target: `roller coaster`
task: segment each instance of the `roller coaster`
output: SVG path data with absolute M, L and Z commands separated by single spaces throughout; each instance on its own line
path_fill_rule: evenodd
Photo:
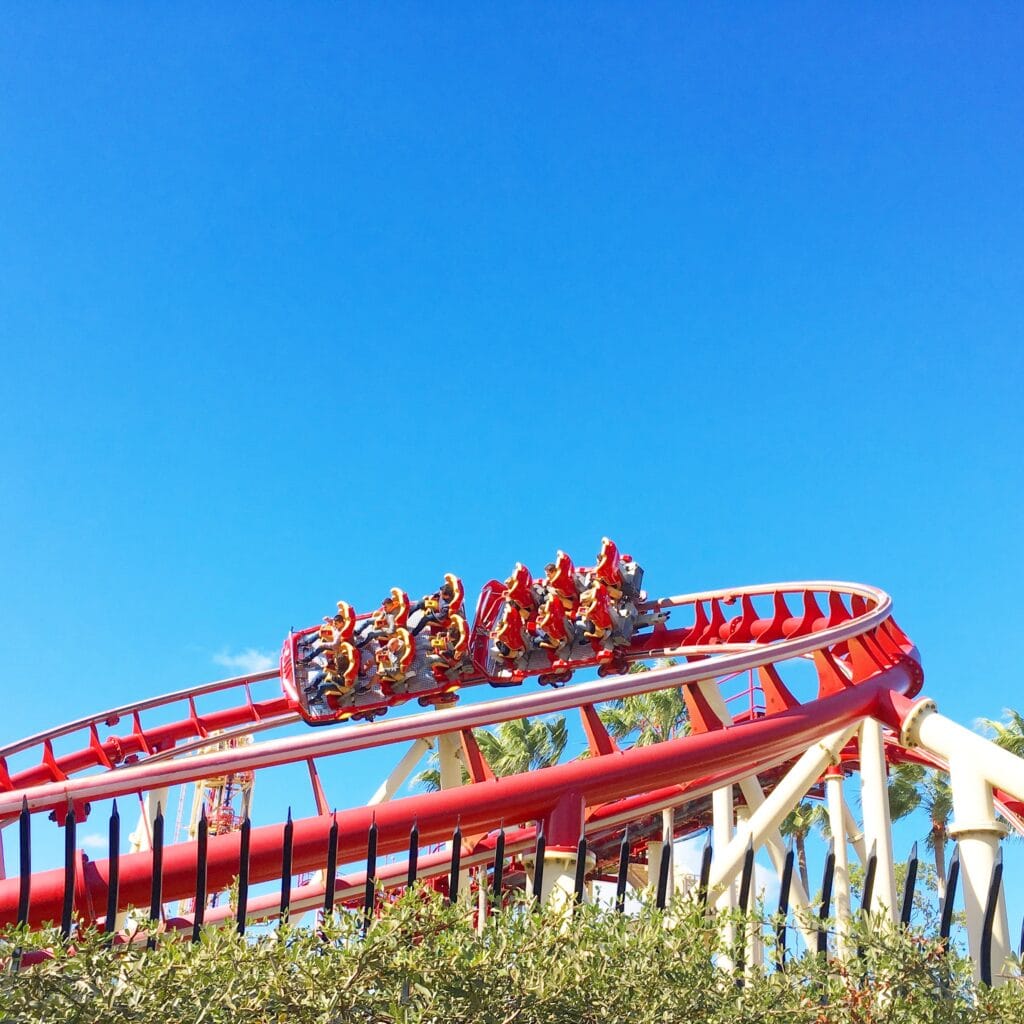
M 395 893 L 416 879 L 439 888 L 450 884 L 453 836 L 467 889 L 483 887 L 499 859 L 542 899 L 563 900 L 579 882 L 613 875 L 624 839 L 634 885 L 653 883 L 654 865 L 670 863 L 674 843 L 708 829 L 713 847 L 708 883 L 717 906 L 734 906 L 746 852 L 763 849 L 781 873 L 787 854 L 778 826 L 808 792 L 825 802 L 835 843 L 836 917 L 840 943 L 850 917 L 849 854 L 878 863 L 870 906 L 895 919 L 898 901 L 887 791 L 887 766 L 909 760 L 950 774 L 970 951 L 979 957 L 985 929 L 997 964 L 1011 952 L 1005 903 L 990 904 L 991 881 L 1007 828 L 1024 833 L 1024 762 L 941 715 L 921 691 L 924 679 L 919 651 L 893 619 L 891 598 L 877 587 L 833 581 L 798 581 L 648 598 L 640 565 L 605 538 L 593 566 L 579 567 L 562 551 L 538 578 L 518 564 L 507 579 L 484 584 L 470 625 L 461 580 L 449 572 L 436 592 L 415 601 L 395 587 L 374 611 L 358 614 L 344 600 L 321 624 L 288 633 L 278 669 L 226 679 L 123 705 L 0 747 L 0 823 L 10 865 L 13 833 L 48 817 L 71 838 L 98 800 L 138 798 L 142 811 L 133 851 L 96 861 L 69 843 L 66 868 L 30 872 L 24 840 L 20 876 L 0 877 L 0 927 L 20 920 L 35 928 L 70 911 L 77 922 L 117 930 L 126 908 L 148 905 L 155 891 L 164 929 L 229 920 L 232 908 L 217 901 L 244 867 L 251 883 L 281 882 L 290 913 L 361 904 L 367 886 L 367 831 L 386 864 L 373 866 L 371 883 Z M 576 711 L 587 746 L 584 757 L 497 778 L 474 732 L 522 718 Z M 647 745 L 620 746 L 601 722 L 601 705 L 672 688 L 681 692 L 688 714 L 687 735 Z M 255 825 L 226 806 L 234 779 L 251 783 L 283 765 L 307 766 L 316 815 Z M 320 767 L 342 754 L 351 773 L 366 751 L 398 746 L 396 763 L 367 804 L 333 810 Z M 186 840 L 163 844 L 161 814 L 173 786 L 220 793 L 218 829 L 207 831 L 205 802 L 198 798 Z M 399 794 L 431 750 L 439 767 L 439 790 Z M 281 913 L 277 894 L 251 897 L 246 910 L 255 921 Z M 794 878 L 792 906 L 808 909 L 810 893 Z M 845 793 L 858 785 L 863 821 L 856 820 Z M 468 699 L 481 686 L 501 689 L 488 699 Z M 401 858 L 413 828 L 417 849 Z M 202 844 L 193 826 L 203 807 Z

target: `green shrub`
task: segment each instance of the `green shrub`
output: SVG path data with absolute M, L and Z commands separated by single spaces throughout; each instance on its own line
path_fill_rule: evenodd
M 791 957 L 786 971 L 751 971 L 742 986 L 716 963 L 727 955 L 717 928 L 691 905 L 676 904 L 668 917 L 648 907 L 634 918 L 588 907 L 569 915 L 519 904 L 494 917 L 478 936 L 464 907 L 451 908 L 430 893 L 416 893 L 388 906 L 361 942 L 357 918 L 343 914 L 320 935 L 297 927 L 241 940 L 229 929 L 209 929 L 195 946 L 185 936 L 163 935 L 155 952 L 133 944 L 109 951 L 101 934 L 83 934 L 64 950 L 55 932 L 9 933 L 0 940 L 0 957 L 9 958 L 13 947 L 53 949 L 54 958 L 14 973 L 7 964 L 0 978 L 0 1020 L 24 1022 L 252 1022 L 401 1022 L 405 1024 L 528 1024 L 547 1021 L 580 1024 L 707 1024 L 839 1022 L 1018 1022 L 1024 1019 L 1024 986 L 1016 980 L 997 990 L 974 988 L 967 963 L 919 936 L 872 928 L 857 934 L 864 956 L 847 964 L 813 955 Z

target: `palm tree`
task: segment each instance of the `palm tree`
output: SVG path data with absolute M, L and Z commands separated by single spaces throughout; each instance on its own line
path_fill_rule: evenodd
M 568 739 L 567 726 L 563 715 L 548 720 L 534 719 L 513 720 L 500 723 L 495 730 L 477 729 L 474 734 L 480 749 L 495 775 L 499 777 L 527 772 L 555 764 L 560 759 Z M 436 751 L 431 756 L 430 766 L 413 777 L 413 785 L 427 791 L 440 790 L 440 777 Z M 463 765 L 463 782 L 468 781 L 468 773 Z
M 666 689 L 627 697 L 613 701 L 599 711 L 599 716 L 610 734 L 616 739 L 634 738 L 634 746 L 644 746 L 680 737 L 689 733 L 688 713 L 681 688 L 677 686 Z M 635 674 L 649 670 L 645 664 L 637 662 L 630 665 L 629 674 Z M 667 667 L 677 663 L 669 659 L 658 663 L 658 667 Z
M 799 873 L 805 892 L 810 893 L 809 877 L 806 850 L 806 840 L 815 828 L 827 831 L 827 815 L 823 806 L 804 799 L 789 813 L 780 825 L 780 832 L 784 838 L 793 838 Z
M 988 719 L 981 719 L 981 723 L 993 733 L 992 740 L 999 746 L 1020 757 L 1024 758 L 1024 715 L 1013 709 L 1004 709 L 1004 723 L 998 722 Z
M 952 790 L 947 776 L 937 770 L 928 771 L 924 784 L 922 804 L 929 817 L 930 825 L 926 843 L 933 853 L 936 872 L 937 893 L 940 899 L 945 899 L 947 879 L 945 853 L 949 826 L 952 815 Z
M 896 821 L 909 815 L 920 807 L 922 800 L 922 787 L 926 772 L 923 766 L 915 763 L 901 762 L 891 768 L 888 781 L 888 795 L 891 821 Z
M 929 830 L 926 837 L 926 844 L 933 854 L 936 873 L 936 885 L 939 898 L 944 898 L 946 886 L 946 865 L 945 852 L 948 839 L 948 828 L 952 812 L 952 792 L 947 778 L 942 772 L 912 763 L 899 763 L 892 768 L 889 779 L 889 800 L 891 817 L 895 821 L 919 809 L 927 814 L 929 821 Z
M 524 719 L 501 722 L 494 731 L 484 729 L 476 730 L 474 734 L 485 758 L 497 777 L 518 774 L 554 765 L 560 758 L 569 737 L 564 716 L 559 716 L 549 721 Z

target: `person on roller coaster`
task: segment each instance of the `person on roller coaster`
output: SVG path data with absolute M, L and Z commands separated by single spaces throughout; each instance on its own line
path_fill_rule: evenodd
M 396 630 L 407 626 L 411 607 L 409 598 L 406 592 L 397 587 L 392 587 L 390 592 L 376 611 L 356 629 L 356 647 L 363 648 L 372 641 L 391 636 Z
M 415 656 L 415 641 L 404 626 L 399 626 L 387 640 L 379 644 L 375 653 L 378 677 L 392 685 L 401 684 L 407 678 Z
M 431 650 L 436 666 L 447 671 L 460 668 L 468 652 L 470 635 L 467 622 L 462 615 L 452 613 L 447 629 L 430 640 Z
M 558 592 L 550 590 L 538 614 L 536 621 L 537 646 L 554 651 L 570 646 L 572 640 L 572 625 L 567 616 L 566 609 Z
M 360 668 L 360 654 L 353 644 L 347 641 L 341 641 L 329 661 L 318 688 L 320 696 L 325 699 L 328 695 L 344 696 L 352 692 L 358 680 Z
M 503 611 L 493 634 L 494 646 L 497 653 L 504 660 L 515 661 L 521 657 L 526 651 L 528 639 L 521 611 L 513 602 L 507 600 Z
M 325 616 L 322 624 L 315 634 L 308 634 L 300 638 L 300 662 L 307 663 L 324 654 L 330 654 L 339 642 L 352 642 L 354 636 L 355 614 L 351 606 L 343 601 L 337 601 L 338 613 L 333 616 Z
M 545 568 L 544 588 L 547 595 L 556 595 L 568 613 L 574 612 L 579 602 L 578 577 L 571 559 L 565 552 L 558 550 L 554 563 L 549 563 Z
M 537 609 L 538 605 L 538 594 L 529 570 L 521 563 L 517 563 L 513 572 L 505 582 L 504 598 L 507 604 L 515 607 L 518 611 L 523 622 L 526 622 Z
M 601 579 L 595 577 L 592 581 L 590 588 L 583 594 L 578 614 L 577 623 L 582 632 L 583 637 L 590 641 L 605 644 L 610 643 L 614 621 L 612 617 L 612 604 L 609 588 Z
M 413 611 L 420 610 L 422 613 L 417 625 L 410 630 L 413 636 L 417 635 L 427 626 L 447 629 L 453 616 L 463 614 L 464 606 L 464 588 L 461 580 L 452 573 L 446 573 L 442 584 L 438 591 L 431 595 L 426 595 L 412 606 Z
M 616 545 L 608 538 L 604 536 L 593 574 L 593 578 L 603 583 L 607 589 L 609 597 L 614 601 L 620 600 L 623 593 L 623 580 L 620 565 L 620 556 Z

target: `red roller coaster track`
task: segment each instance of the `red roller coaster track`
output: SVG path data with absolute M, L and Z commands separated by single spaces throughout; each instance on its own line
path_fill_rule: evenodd
M 644 641 L 634 656 L 675 655 L 687 664 L 391 719 L 268 740 L 214 753 L 194 753 L 219 731 L 251 733 L 297 720 L 295 701 L 280 695 L 260 699 L 253 691 L 273 673 L 226 680 L 131 704 L 0 748 L 0 820 L 11 822 L 21 807 L 83 817 L 89 801 L 163 788 L 228 771 L 256 770 L 399 742 L 453 733 L 473 749 L 472 729 L 511 719 L 579 708 L 591 746 L 592 757 L 519 776 L 494 779 L 472 749 L 465 757 L 472 781 L 461 788 L 340 811 L 341 863 L 358 860 L 372 814 L 377 819 L 380 853 L 396 853 L 406 846 L 412 821 L 418 821 L 423 844 L 444 842 L 457 823 L 485 849 L 487 836 L 502 822 L 546 822 L 550 845 L 573 847 L 585 816 L 588 834 L 611 834 L 626 821 L 639 821 L 667 807 L 685 808 L 728 782 L 779 768 L 819 738 L 866 716 L 890 714 L 889 693 L 914 695 L 923 679 L 916 650 L 892 620 L 889 597 L 872 587 L 811 581 L 701 593 L 651 602 L 685 623 L 656 642 Z M 682 685 L 690 711 L 692 734 L 670 742 L 620 752 L 591 710 L 601 701 Z M 721 702 L 708 697 L 717 679 L 756 672 L 764 695 L 764 709 L 744 708 L 737 722 L 723 721 Z M 293 871 L 322 870 L 330 817 L 325 814 L 295 822 Z M 164 898 L 186 899 L 197 882 L 195 845 L 180 844 L 164 850 Z M 281 826 L 265 825 L 252 830 L 251 877 L 255 883 L 281 877 Z M 77 910 L 88 921 L 106 904 L 106 866 L 83 855 L 78 859 Z M 63 871 L 40 871 L 33 880 L 32 922 L 57 919 L 63 892 Z M 145 852 L 121 857 L 121 902 L 126 905 L 146 900 L 152 860 Z M 210 890 L 226 886 L 238 869 L 239 836 L 210 838 Z M 783 681 L 780 667 L 797 658 L 813 664 L 818 687 L 815 698 L 799 702 Z M 17 899 L 17 879 L 0 882 L 0 923 L 12 922 Z M 230 708 L 201 713 L 199 699 L 213 693 L 233 698 Z M 39 753 L 35 766 L 8 772 L 8 759 L 33 750 Z M 78 750 L 56 757 L 53 741 L 82 736 Z M 143 718 L 159 709 L 169 721 L 147 727 Z M 739 614 L 727 616 L 726 608 L 738 602 Z M 694 826 L 680 813 L 680 829 Z M 297 905 L 312 894 L 296 892 Z M 434 870 L 425 858 L 421 873 Z M 771 609 L 758 615 L 756 603 Z M 528 844 L 531 827 L 519 839 Z
M 832 762 L 847 772 L 862 769 L 867 783 L 865 721 L 884 724 L 889 760 L 913 757 L 944 767 L 950 759 L 941 739 L 923 742 L 914 731 L 938 733 L 940 717 L 917 700 L 924 679 L 917 650 L 892 618 L 890 597 L 874 587 L 830 581 L 807 581 L 709 591 L 646 602 L 643 609 L 671 613 L 671 630 L 660 622 L 618 653 L 616 668 L 655 658 L 675 658 L 675 664 L 547 689 L 524 690 L 484 702 L 454 704 L 362 723 L 350 723 L 210 750 L 213 739 L 256 734 L 300 723 L 302 709 L 288 692 L 268 692 L 275 671 L 223 680 L 113 709 L 0 748 L 0 824 L 10 825 L 22 810 L 54 813 L 59 825 L 70 811 L 81 822 L 94 800 L 157 791 L 230 772 L 265 771 L 284 764 L 308 763 L 321 813 L 295 822 L 290 875 L 323 871 L 332 823 L 314 766 L 319 759 L 400 743 L 414 744 L 378 801 L 338 811 L 338 863 L 358 866 L 337 879 L 336 900 L 345 904 L 361 894 L 367 828 L 376 821 L 380 855 L 405 851 L 414 821 L 423 847 L 443 843 L 461 826 L 464 869 L 490 857 L 495 831 L 507 824 L 506 853 L 527 851 L 543 823 L 549 852 L 568 855 L 583 831 L 603 868 L 627 824 L 640 847 L 661 831 L 655 821 L 668 811 L 672 839 L 709 826 L 711 795 L 728 790 L 730 815 L 734 801 L 746 805 L 755 838 L 777 854 L 777 825 L 794 792 L 799 799 Z M 590 756 L 519 775 L 495 778 L 476 743 L 472 730 L 500 722 L 573 709 L 580 714 Z M 680 686 L 689 712 L 690 734 L 658 744 L 621 750 L 604 729 L 595 709 L 599 703 Z M 459 757 L 455 787 L 432 792 L 389 799 L 429 744 Z M 85 922 L 102 920 L 106 908 L 109 865 L 78 852 L 75 861 L 75 915 Z M 163 901 L 185 900 L 196 891 L 197 846 L 187 841 L 163 849 Z M 265 823 L 251 830 L 250 878 L 255 884 L 282 878 L 282 825 Z M 147 903 L 154 860 L 146 850 L 120 856 L 119 908 Z M 49 870 L 31 876 L 31 925 L 59 919 L 64 897 L 64 870 Z M 234 833 L 209 837 L 207 869 L 210 892 L 227 887 L 238 872 L 240 836 Z M 998 758 L 987 777 L 999 806 L 1011 816 L 1020 812 L 1024 773 Z M 321 875 L 292 889 L 292 911 L 320 906 L 325 885 Z M 16 920 L 20 878 L 0 879 L 0 926 Z M 448 852 L 428 852 L 418 860 L 419 878 L 438 878 L 448 870 Z M 405 865 L 400 862 L 383 866 L 377 876 L 386 887 L 405 883 Z M 741 675 L 750 680 L 738 706 L 723 695 L 722 684 Z M 255 917 L 275 915 L 277 899 L 256 897 L 248 908 Z M 813 688 L 792 685 L 796 666 L 815 679 Z M 791 794 L 787 787 L 807 758 L 812 762 Z M 716 841 L 716 857 L 726 866 L 730 849 Z M 229 911 L 220 906 L 207 913 L 207 921 L 223 918 Z M 201 707 L 212 696 L 220 706 L 212 711 Z M 478 671 L 465 684 L 487 681 Z

